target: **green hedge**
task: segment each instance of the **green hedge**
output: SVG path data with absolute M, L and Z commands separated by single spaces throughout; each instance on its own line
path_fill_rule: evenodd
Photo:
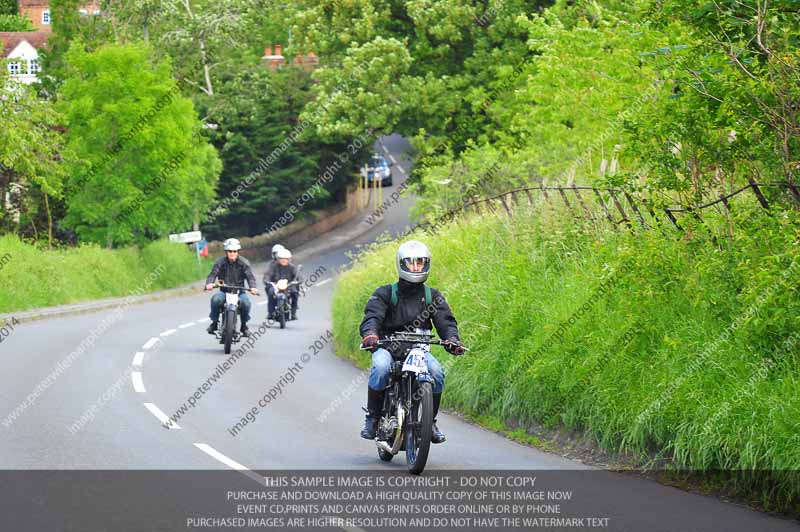
M 108 250 L 95 245 L 84 245 L 74 248 L 43 250 L 12 235 L 0 236 L 0 278 L 5 286 L 0 292 L 0 312 L 9 312 L 116 296 L 125 296 L 142 289 L 149 291 L 175 287 L 202 278 L 211 268 L 207 260 L 199 267 L 195 255 L 184 245 L 159 240 L 142 248 L 129 248 Z
M 794 213 L 765 214 L 758 209 L 740 208 L 733 235 L 720 232 L 716 244 L 702 227 L 690 227 L 684 236 L 669 228 L 632 233 L 584 226 L 560 213 L 519 212 L 512 221 L 504 217 L 472 218 L 444 228 L 437 236 L 421 235 L 433 252 L 431 285 L 444 291 L 459 321 L 462 336 L 473 350 L 466 358 L 448 358 L 446 405 L 472 416 L 496 417 L 514 426 L 566 427 L 590 433 L 606 450 L 631 452 L 645 461 L 660 457 L 681 468 L 755 471 L 749 475 L 727 475 L 729 485 L 749 491 L 756 487 L 769 507 L 786 507 L 800 492 L 796 475 L 780 473 L 800 470 L 800 338 L 800 325 L 798 221 Z M 377 285 L 394 281 L 395 242 L 372 247 L 338 282 L 332 306 L 337 352 L 368 367 L 369 355 L 358 351 L 358 326 L 366 300 Z

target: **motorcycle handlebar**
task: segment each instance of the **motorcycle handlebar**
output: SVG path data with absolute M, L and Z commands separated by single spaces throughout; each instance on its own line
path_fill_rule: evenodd
M 227 285 L 223 282 L 219 281 L 214 284 L 214 288 L 222 288 L 246 291 L 250 291 L 252 288 L 241 286 L 231 285 Z M 204 287 L 204 291 L 208 291 L 208 289 Z M 256 295 L 258 294 L 258 290 L 256 288 Z

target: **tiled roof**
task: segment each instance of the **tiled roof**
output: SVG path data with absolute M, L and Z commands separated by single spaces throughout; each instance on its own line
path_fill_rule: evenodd
M 52 33 L 44 31 L 35 31 L 33 32 L 0 32 L 0 41 L 3 47 L 0 57 L 6 58 L 24 39 L 38 50 L 45 46 L 48 38 Z

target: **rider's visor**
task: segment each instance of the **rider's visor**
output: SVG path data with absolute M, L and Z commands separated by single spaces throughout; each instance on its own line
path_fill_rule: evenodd
M 401 268 L 405 271 L 411 273 L 424 273 L 428 271 L 430 263 L 430 259 L 427 257 L 406 257 L 401 262 Z

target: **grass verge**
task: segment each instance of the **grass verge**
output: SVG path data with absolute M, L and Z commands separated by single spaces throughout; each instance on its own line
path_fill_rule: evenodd
M 150 291 L 171 288 L 199 279 L 208 273 L 211 263 L 205 259 L 199 266 L 195 256 L 186 246 L 163 241 L 154 242 L 142 248 L 129 248 L 108 250 L 95 245 L 82 245 L 78 247 L 50 250 L 42 250 L 35 246 L 24 242 L 14 235 L 0 236 L 0 276 L 7 287 L 0 292 L 0 313 L 10 312 L 110 297 L 122 297 L 130 294 L 145 283 L 151 273 L 159 269 L 158 277 L 148 285 Z
M 685 235 L 669 230 L 615 231 L 583 224 L 553 210 L 521 210 L 511 219 L 501 215 L 467 219 L 443 228 L 439 234 L 419 236 L 433 250 L 431 285 L 444 291 L 459 321 L 463 339 L 474 350 L 464 358 L 446 357 L 447 381 L 444 405 L 474 419 L 500 420 L 515 429 L 504 429 L 523 441 L 526 432 L 518 427 L 564 428 L 590 435 L 602 449 L 633 456 L 652 469 L 677 469 L 707 476 L 731 491 L 758 495 L 767 510 L 793 511 L 800 492 L 800 344 L 800 245 L 800 221 L 794 212 L 765 213 L 744 207 L 722 225 L 715 243 L 706 229 L 688 223 Z M 332 306 L 337 353 L 368 367 L 369 355 L 358 351 L 358 327 L 366 301 L 378 285 L 393 282 L 395 242 L 380 243 L 356 259 L 352 268 L 338 282 Z M 736 228 L 725 236 L 722 229 Z

